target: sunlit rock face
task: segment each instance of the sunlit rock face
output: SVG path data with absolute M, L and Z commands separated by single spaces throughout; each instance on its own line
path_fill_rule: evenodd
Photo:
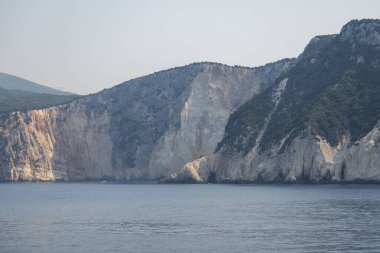
M 0 155 L 0 180 L 7 181 L 95 180 L 99 179 L 120 180 L 156 180 L 171 174 L 175 170 L 199 157 L 211 155 L 222 138 L 225 126 L 231 113 L 249 99 L 268 87 L 285 71 L 290 67 L 294 60 L 283 60 L 275 63 L 256 68 L 234 67 L 212 63 L 199 63 L 163 71 L 144 77 L 132 80 L 99 93 L 79 98 L 67 104 L 40 110 L 2 114 L 0 120 L 0 146 L 2 151 Z
M 227 123 L 222 141 L 218 145 L 214 154 L 206 156 L 188 163 L 166 177 L 162 182 L 238 182 L 331 183 L 360 182 L 380 182 L 380 122 L 380 45 L 380 20 L 355 20 L 344 26 L 340 34 L 314 37 L 297 60 L 295 64 L 281 75 L 272 85 L 233 112 Z
M 349 139 L 344 140 L 336 147 L 330 145 L 325 140 L 321 139 L 310 133 L 306 133 L 292 140 L 284 153 L 279 153 L 272 155 L 255 153 L 254 150 L 245 156 L 235 152 L 218 152 L 210 156 L 203 157 L 187 164 L 161 181 L 165 183 L 188 182 L 205 183 L 209 182 L 230 183 L 237 183 L 260 182 L 268 183 L 272 182 L 293 183 L 325 183 L 380 182 L 380 123 L 364 137 L 355 143 L 350 143 Z
M 380 182 L 380 37 L 380 20 L 355 20 L 345 25 L 339 34 L 314 37 L 297 59 L 281 61 L 256 68 L 233 67 L 214 63 L 198 63 L 168 70 L 132 80 L 99 93 L 79 98 L 67 104 L 46 109 L 0 115 L 0 177 L 1 181 L 40 180 L 159 180 L 163 183 L 203 183 L 208 182 L 243 183 L 256 182 L 315 183 Z

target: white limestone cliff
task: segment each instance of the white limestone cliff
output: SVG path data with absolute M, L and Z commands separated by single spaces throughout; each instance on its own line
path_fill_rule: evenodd
M 34 110 L 0 115 L 0 146 L 2 150 L 0 157 L 0 181 L 23 181 L 86 180 L 106 179 L 115 180 L 154 180 L 162 178 L 187 163 L 201 156 L 212 155 L 218 142 L 222 139 L 225 125 L 231 113 L 243 103 L 269 85 L 290 66 L 293 60 L 284 60 L 279 62 L 256 68 L 235 67 L 211 63 L 194 64 L 161 72 L 134 80 L 102 92 L 77 99 L 67 104 L 40 110 Z
M 348 138 L 344 139 L 337 147 L 333 147 L 323 139 L 317 138 L 309 133 L 305 133 L 293 140 L 283 153 L 265 154 L 259 154 L 253 150 L 248 155 L 244 156 L 238 153 L 228 152 L 227 153 L 219 152 L 210 156 L 199 159 L 187 164 L 182 168 L 170 175 L 164 182 L 175 182 L 180 181 L 202 183 L 208 183 L 211 175 L 216 182 L 232 182 L 236 183 L 249 182 L 274 182 L 297 183 L 329 183 L 376 182 L 380 181 L 380 123 L 378 123 L 375 128 L 364 137 L 351 145 Z
M 180 124 L 181 128 L 170 130 L 160 138 L 153 152 L 149 165 L 151 178 L 158 178 L 163 175 L 162 171 L 166 172 L 164 175 L 182 166 L 188 162 L 203 156 L 210 155 L 213 153 L 218 143 L 222 140 L 225 126 L 231 113 L 253 96 L 257 94 L 261 91 L 263 83 L 268 83 L 265 71 L 259 70 L 243 69 L 242 71 L 226 66 L 207 65 L 203 73 L 198 76 L 191 85 L 191 92 L 181 112 Z M 269 73 L 275 73 L 275 77 L 289 66 L 288 64 L 274 66 L 265 70 Z

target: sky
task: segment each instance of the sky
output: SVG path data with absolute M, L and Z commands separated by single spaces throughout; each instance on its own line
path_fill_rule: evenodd
M 318 35 L 339 33 L 342 26 L 352 19 L 373 18 L 380 18 L 380 0 L 324 0 L 312 1 L 288 0 L 160 0 L 0 0 L 0 72 L 11 74 L 51 87 L 80 94 L 93 93 L 131 79 L 162 70 L 195 62 L 205 61 L 253 67 L 290 57 L 297 57 L 313 37 Z

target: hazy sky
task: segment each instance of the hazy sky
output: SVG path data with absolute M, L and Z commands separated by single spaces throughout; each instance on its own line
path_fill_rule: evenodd
M 93 93 L 130 79 L 152 73 L 156 71 L 200 61 L 212 61 L 231 65 L 258 66 L 287 57 L 295 57 L 300 54 L 310 39 L 316 35 L 338 33 L 343 25 L 352 19 L 371 18 L 380 18 L 380 0 L 324 0 L 312 1 L 290 0 L 264 0 L 260 1 L 248 0 L 183 1 L 179 0 L 138 0 L 134 1 L 120 0 L 22 0 L 0 0 L 0 71 L 22 77 L 49 86 L 82 94 Z

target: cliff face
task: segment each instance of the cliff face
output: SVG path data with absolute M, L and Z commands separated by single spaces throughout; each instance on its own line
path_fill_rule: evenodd
M 54 133 L 54 127 L 56 115 L 56 110 L 40 110 L 23 114 L 18 112 L 10 115 L 2 115 L 1 135 L 0 144 L 2 150 L 0 159 L 1 163 L 1 176 L 2 180 L 9 180 L 13 181 L 24 180 L 30 180 L 37 177 L 41 180 L 50 180 L 53 178 L 52 165 L 52 159 L 55 140 Z
M 231 115 L 226 126 L 223 140 L 219 143 L 215 154 L 194 160 L 166 178 L 163 182 L 309 182 L 317 183 L 342 182 L 363 182 L 380 181 L 379 123 L 380 117 L 380 21 L 376 20 L 351 21 L 344 27 L 339 35 L 319 36 L 313 39 L 291 68 L 282 74 L 274 84 L 244 104 Z
M 184 182 L 199 183 L 212 182 L 229 183 L 270 182 L 293 183 L 311 183 L 380 182 L 380 124 L 377 124 L 375 128 L 364 137 L 355 143 L 351 143 L 348 139 L 336 146 L 332 146 L 322 139 L 310 133 L 305 133 L 295 138 L 287 147 L 285 153 L 261 154 L 253 150 L 245 156 L 239 153 L 233 152 L 218 152 L 212 155 L 200 158 L 188 163 L 180 169 L 170 175 L 161 182 L 168 183 L 180 183 Z
M 316 183 L 380 181 L 380 20 L 349 21 L 338 35 L 316 36 L 296 60 L 284 60 L 256 68 L 233 67 L 212 63 L 200 63 L 172 69 L 135 79 L 99 93 L 76 99 L 70 103 L 41 110 L 0 114 L 0 181 L 36 180 L 70 180 L 99 179 L 122 180 L 161 180 L 165 182 L 308 182 Z
M 109 133 L 109 113 L 105 110 L 88 109 L 90 104 L 103 102 L 101 96 L 93 96 L 80 99 L 68 104 L 41 110 L 34 110 L 26 112 L 17 112 L 2 116 L 1 121 L 1 155 L 0 163 L 1 169 L 1 181 L 24 181 L 39 180 L 43 181 L 77 179 L 86 179 L 101 178 L 112 173 L 111 161 L 112 145 Z
M 130 180 L 152 180 L 162 178 L 187 163 L 201 156 L 211 155 L 222 138 L 225 126 L 231 113 L 248 100 L 268 87 L 286 70 L 291 66 L 293 60 L 285 60 L 257 68 L 232 67 L 219 64 L 207 63 L 193 64 L 183 67 L 160 72 L 144 77 L 132 80 L 100 93 L 79 98 L 67 104 L 40 110 L 2 114 L 0 120 L 0 181 L 36 180 L 72 180 L 95 179 Z

